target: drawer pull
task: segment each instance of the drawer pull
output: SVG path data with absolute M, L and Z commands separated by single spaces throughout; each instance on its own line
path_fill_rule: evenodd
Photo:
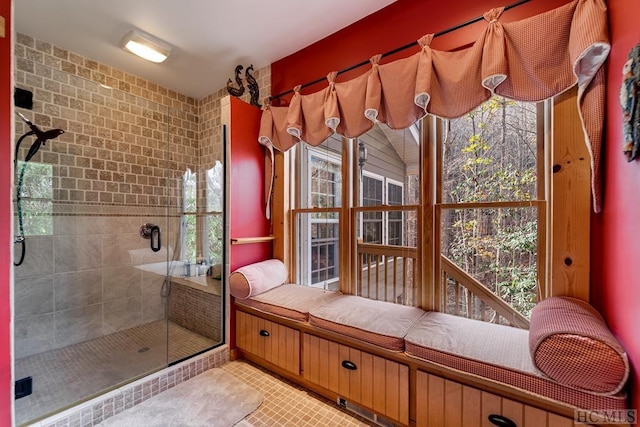
M 264 329 L 259 331 L 259 335 L 263 337 L 269 337 L 270 335 L 270 334 L 266 329 L 265 331 Z
M 503 416 L 494 414 L 492 414 L 488 416 L 489 423 L 490 422 L 494 425 L 500 427 L 517 427 L 517 425 L 511 420 Z
M 342 366 L 343 367 L 349 370 L 357 370 L 357 368 L 356 364 L 350 361 L 346 360 L 345 360 L 341 362 Z

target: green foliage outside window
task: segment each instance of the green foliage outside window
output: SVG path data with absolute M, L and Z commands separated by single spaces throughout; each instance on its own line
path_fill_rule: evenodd
M 443 202 L 450 203 L 527 201 L 537 199 L 537 143 L 536 104 L 522 103 L 495 97 L 465 116 L 448 122 L 447 136 L 443 146 L 444 165 L 443 178 Z M 495 208 L 477 208 L 445 209 L 443 213 L 443 225 L 442 250 L 445 255 L 527 317 L 536 301 L 537 277 L 537 208 Z
M 24 232 L 25 236 L 46 235 L 53 235 L 53 222 L 52 218 L 53 206 L 53 190 L 52 165 L 30 162 L 27 163 L 19 161 L 17 165 L 18 176 L 24 170 L 24 174 L 20 188 L 21 204 Z M 17 219 L 15 225 L 16 230 L 19 228 Z

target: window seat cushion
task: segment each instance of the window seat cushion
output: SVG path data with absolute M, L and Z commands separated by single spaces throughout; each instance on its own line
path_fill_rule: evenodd
M 247 265 L 239 268 L 230 274 L 229 283 L 230 293 L 237 299 L 244 299 L 253 297 L 283 284 L 287 281 L 288 273 L 286 266 L 281 260 L 274 259 L 267 260 Z
M 610 331 L 601 315 L 585 301 L 568 297 L 552 297 L 539 302 L 532 311 L 529 345 L 533 363 L 549 377 L 563 384 L 587 391 L 604 394 L 615 394 L 623 388 L 629 376 L 629 364 L 626 352 Z
M 338 292 L 325 291 L 321 289 L 292 284 L 284 284 L 253 297 L 245 299 L 237 299 L 236 304 L 247 306 L 265 312 L 294 320 L 305 322 L 308 321 L 308 314 L 310 310 L 342 297 L 342 293 Z
M 340 298 L 336 299 L 309 312 L 309 324 L 380 346 L 393 351 L 404 351 L 404 338 L 414 324 L 424 315 L 425 311 L 416 308 L 349 295 L 345 295 Z
M 546 377 L 534 366 L 529 351 L 529 331 L 512 327 L 474 320 L 437 312 L 428 312 L 405 337 L 406 352 L 411 356 L 502 383 L 580 408 L 591 408 L 623 410 L 627 405 L 626 396 L 622 393 L 610 396 L 604 396 L 575 389 Z

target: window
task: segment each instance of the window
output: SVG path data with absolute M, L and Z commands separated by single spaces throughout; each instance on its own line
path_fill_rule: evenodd
M 363 211 L 362 216 L 362 233 L 360 237 L 364 243 L 374 243 L 400 246 L 404 244 L 403 221 L 403 211 Z M 385 177 L 368 172 L 363 172 L 360 190 L 361 198 L 361 206 L 366 207 L 398 206 L 402 206 L 404 201 L 403 184 L 390 178 Z
M 404 244 L 404 240 L 403 211 L 389 211 L 387 214 L 387 244 L 391 245 L 400 246 Z M 404 202 L 403 185 L 388 178 L 387 185 L 387 204 L 390 206 L 401 206 Z
M 183 175 L 183 212 L 181 220 L 181 258 L 184 262 L 195 263 L 197 254 L 197 191 L 197 174 L 188 168 Z
M 366 211 L 362 213 L 362 240 L 366 243 L 375 243 L 382 244 L 384 240 L 383 235 L 384 226 L 383 215 L 382 211 Z M 362 197 L 361 205 L 364 207 L 381 206 L 383 203 L 383 177 L 375 176 L 369 173 L 364 173 L 362 179 L 361 191 Z
M 539 246 L 541 229 L 538 223 L 547 207 L 544 197 L 543 139 L 539 132 L 541 119 L 537 104 L 516 102 L 496 97 L 456 120 L 431 121 L 432 130 L 441 129 L 436 135 L 435 158 L 439 159 L 432 183 L 435 191 L 433 231 L 419 229 L 420 204 L 419 147 L 415 140 L 416 128 L 393 130 L 379 125 L 356 140 L 330 141 L 317 148 L 303 147 L 304 159 L 300 165 L 302 188 L 298 218 L 301 236 L 299 271 L 303 284 L 322 285 L 339 280 L 338 256 L 341 251 L 352 253 L 349 262 L 349 292 L 370 298 L 412 305 L 422 305 L 423 287 L 433 284 L 420 282 L 420 243 L 434 245 L 433 306 L 439 310 L 458 315 L 507 324 L 525 325 L 544 281 L 539 266 L 546 249 Z M 357 202 L 342 209 L 342 152 L 359 156 L 357 162 L 349 161 L 358 170 L 348 174 L 356 184 L 353 194 Z M 354 239 L 339 239 L 339 214 L 356 218 L 351 233 Z
M 223 208 L 224 202 L 223 197 L 224 193 L 223 189 L 224 185 L 224 171 L 222 163 L 216 159 L 214 166 L 205 171 L 206 179 L 206 211 L 202 218 L 204 231 L 203 236 L 202 254 L 204 262 L 210 265 L 221 264 L 223 251 Z
M 17 186 L 20 192 L 21 201 L 20 206 L 15 209 L 21 217 L 23 231 L 25 236 L 45 235 L 52 235 L 53 223 L 52 219 L 53 205 L 52 199 L 53 193 L 53 165 L 32 162 L 17 161 L 18 181 Z M 20 224 L 20 217 L 14 222 L 17 228 L 16 235 L 21 235 Z
M 438 205 L 440 223 L 441 276 L 443 280 L 439 297 L 442 311 L 495 322 L 513 323 L 513 316 L 528 318 L 537 298 L 538 286 L 541 281 L 538 272 L 538 258 L 544 259 L 544 248 L 539 247 L 539 218 L 546 205 L 544 199 L 544 174 L 538 174 L 543 163 L 541 144 L 543 139 L 538 136 L 538 108 L 536 104 L 513 101 L 498 97 L 494 97 L 463 117 L 443 122 L 445 130 L 439 146 L 442 162 L 439 166 L 441 178 Z M 516 312 L 510 313 L 495 311 L 499 304 L 498 299 L 507 302 Z M 485 290 L 496 296 L 488 298 Z
M 223 245 L 223 204 L 224 170 L 221 162 L 217 160 L 212 167 L 199 173 L 193 172 L 188 168 L 183 175 L 183 204 L 181 222 L 181 251 L 180 258 L 183 262 L 191 264 L 196 263 L 201 263 L 209 266 L 222 263 Z M 205 197 L 197 198 L 200 193 Z M 189 274 L 194 274 L 194 270 Z
M 342 177 L 340 156 L 336 152 L 331 150 L 331 144 L 327 143 L 318 148 L 301 147 L 304 152 L 303 157 L 307 161 L 300 163 L 300 168 L 304 171 L 300 195 L 301 204 L 309 211 L 299 214 L 299 243 L 297 256 L 300 261 L 297 270 L 299 283 L 311 286 L 338 290 L 339 270 L 339 210 L 342 199 Z
M 292 206 L 293 217 L 291 246 L 298 253 L 311 253 L 310 224 L 325 224 L 324 241 L 315 233 L 313 239 L 319 245 L 330 243 L 330 249 L 317 250 L 317 258 L 335 261 L 326 265 L 340 265 L 328 275 L 312 275 L 310 271 L 320 271 L 320 264 L 311 270 L 311 256 L 293 256 L 289 267 L 298 271 L 298 277 L 309 277 L 302 284 L 334 277 L 334 284 L 346 293 L 451 313 L 461 316 L 526 328 L 532 306 L 541 298 L 557 294 L 588 297 L 588 261 L 580 265 L 574 260 L 588 258 L 589 234 L 575 226 L 575 215 L 589 216 L 589 167 L 582 137 L 574 90 L 540 104 L 520 102 L 495 97 L 456 120 L 443 120 L 430 116 L 406 130 L 393 130 L 376 123 L 372 130 L 356 139 L 341 139 L 337 134 L 315 149 L 300 144 L 292 151 L 296 160 L 291 182 L 297 198 Z M 562 173 L 553 174 L 549 163 L 553 157 L 562 159 Z M 315 208 L 310 198 L 313 170 L 318 180 Z M 331 185 L 339 180 L 341 189 Z

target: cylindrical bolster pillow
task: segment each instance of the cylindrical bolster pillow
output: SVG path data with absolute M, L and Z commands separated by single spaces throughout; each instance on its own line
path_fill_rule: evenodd
M 629 375 L 629 365 L 627 354 L 607 327 L 603 318 L 594 308 L 584 301 L 568 297 L 550 297 L 535 305 L 531 316 L 529 342 L 531 355 L 534 365 L 541 371 L 555 381 L 573 388 L 599 394 L 610 395 L 617 393 L 622 389 Z
M 237 269 L 230 276 L 229 281 L 230 291 L 233 296 L 238 299 L 245 299 L 267 291 L 285 283 L 288 273 L 286 267 L 283 262 L 277 259 L 268 260 L 248 265 Z

